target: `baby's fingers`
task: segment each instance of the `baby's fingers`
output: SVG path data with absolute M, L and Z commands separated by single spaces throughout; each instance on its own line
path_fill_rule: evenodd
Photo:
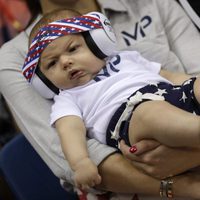
M 101 183 L 101 175 L 100 177 L 99 173 L 94 181 L 94 185 L 97 185 Z
M 88 181 L 88 186 L 91 187 L 93 187 L 101 183 L 101 176 L 98 174 L 97 176 L 93 178 L 89 183 Z
M 90 186 L 86 184 L 82 184 L 80 188 L 82 190 L 87 192 L 90 188 L 92 186 Z

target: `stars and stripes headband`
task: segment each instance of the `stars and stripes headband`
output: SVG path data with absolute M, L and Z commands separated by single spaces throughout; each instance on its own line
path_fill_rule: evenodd
M 47 25 L 42 27 L 38 32 L 34 39 L 33 39 L 29 49 L 26 57 L 25 62 L 22 68 L 23 75 L 24 75 L 28 82 L 31 82 L 34 76 L 36 68 L 37 68 L 40 56 L 46 46 L 54 40 L 62 36 L 68 35 L 70 34 L 79 33 L 96 29 L 103 29 L 103 26 L 98 16 L 92 15 L 84 15 L 82 16 L 78 16 L 55 21 L 50 23 Z

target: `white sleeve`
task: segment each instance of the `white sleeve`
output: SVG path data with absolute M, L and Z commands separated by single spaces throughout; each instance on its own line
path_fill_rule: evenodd
M 174 52 L 181 62 L 182 62 L 185 72 L 189 74 L 199 74 L 200 72 L 200 34 L 197 29 L 191 21 L 191 20 L 187 15 L 180 5 L 174 0 L 170 0 L 164 1 L 156 0 L 161 17 L 166 34 L 168 38 L 168 42 L 170 46 L 170 50 Z M 170 64 L 173 65 L 173 63 Z
M 37 93 L 32 89 L 23 76 L 21 72 L 21 67 L 22 67 L 27 49 L 27 38 L 23 32 L 20 35 L 3 46 L 0 50 L 0 91 L 5 98 L 11 110 L 18 125 L 22 132 L 38 153 L 41 157 L 46 163 L 56 176 L 71 183 L 73 182 L 72 177 L 73 173 L 68 164 L 62 152 L 60 142 L 57 134 L 55 130 L 49 125 L 49 121 L 52 102 L 44 99 Z M 98 165 L 104 159 L 115 151 L 115 149 L 109 147 L 101 144 L 94 140 L 88 140 L 87 144 L 88 144 L 89 153 L 93 161 Z
M 60 94 L 55 96 L 54 98 L 54 102 L 55 102 L 52 107 L 50 123 L 52 125 L 54 124 L 56 120 L 65 116 L 73 115 L 82 118 L 81 110 L 80 109 L 75 102 L 77 101 L 68 93 L 66 92 L 65 91 L 63 95 L 62 91 Z

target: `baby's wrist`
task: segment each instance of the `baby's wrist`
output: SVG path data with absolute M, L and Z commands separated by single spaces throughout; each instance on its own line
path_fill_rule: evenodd
M 72 169 L 74 171 L 76 171 L 82 168 L 90 162 L 90 158 L 89 157 L 85 157 L 81 159 L 80 160 L 73 164 Z

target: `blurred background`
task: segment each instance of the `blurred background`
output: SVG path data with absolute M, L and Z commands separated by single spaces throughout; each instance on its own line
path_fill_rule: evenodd
M 15 36 L 26 27 L 31 16 L 25 2 L 22 0 L 0 0 L 0 47 L 6 42 L 13 38 Z M 18 130 L 11 115 L 2 95 L 0 93 L 0 149 L 6 143 L 16 134 Z
M 12 38 L 22 30 L 25 28 L 30 18 L 30 14 L 27 7 L 26 6 L 25 2 L 22 0 L 0 0 L 0 46 L 5 42 L 11 39 Z

